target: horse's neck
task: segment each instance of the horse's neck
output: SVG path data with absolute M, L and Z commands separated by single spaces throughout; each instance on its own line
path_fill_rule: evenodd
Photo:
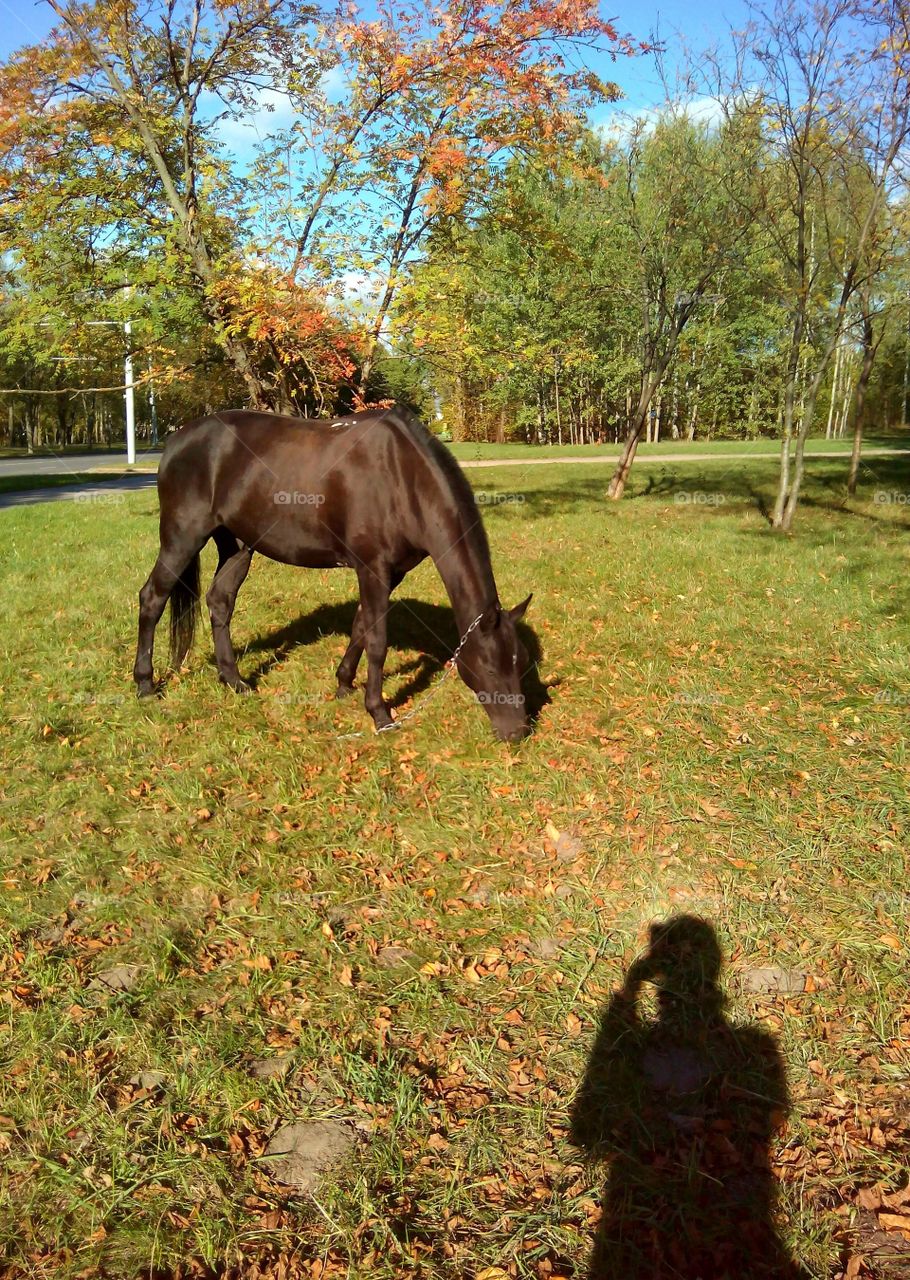
M 465 522 L 467 518 L 480 518 L 459 511 L 459 532 L 454 542 L 438 540 L 438 546 L 428 548 L 449 596 L 459 631 L 462 637 L 476 617 L 499 598 L 488 553 L 484 553 Z

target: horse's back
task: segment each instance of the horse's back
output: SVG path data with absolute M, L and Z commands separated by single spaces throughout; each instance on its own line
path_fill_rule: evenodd
M 223 526 L 270 557 L 311 567 L 350 562 L 381 547 L 389 560 L 409 559 L 419 533 L 415 518 L 415 490 L 420 487 L 420 450 L 414 448 L 405 413 L 395 410 L 370 411 L 332 419 L 312 420 L 246 410 L 232 410 L 213 414 L 186 425 L 168 439 L 159 471 L 159 491 L 162 515 Z

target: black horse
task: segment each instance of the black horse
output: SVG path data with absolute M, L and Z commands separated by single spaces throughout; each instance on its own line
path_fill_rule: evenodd
M 500 605 L 484 528 L 470 487 L 453 456 L 410 414 L 396 407 L 327 421 L 304 420 L 258 412 L 229 411 L 188 424 L 167 440 L 159 470 L 160 553 L 141 594 L 135 676 L 139 697 L 154 695 L 153 648 L 155 627 L 171 599 L 171 662 L 178 667 L 191 647 L 200 597 L 198 556 L 209 539 L 214 538 L 220 559 L 207 597 L 220 679 L 236 691 L 248 690 L 237 669 L 229 628 L 236 598 L 255 551 L 281 562 L 312 568 L 349 567 L 357 573 L 360 599 L 349 644 L 337 670 L 337 697 L 351 695 L 356 669 L 365 648 L 369 661 L 364 703 L 379 731 L 395 724 L 382 694 L 390 593 L 411 569 L 430 555 L 448 592 L 461 638 L 456 663 L 459 674 L 485 708 L 500 739 L 519 740 L 530 729 L 520 678 L 528 660 L 515 629 L 532 597 L 508 611 Z

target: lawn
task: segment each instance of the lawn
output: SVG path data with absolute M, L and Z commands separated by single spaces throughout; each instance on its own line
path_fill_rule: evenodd
M 843 462 L 815 462 L 794 538 L 775 538 L 760 512 L 773 492 L 774 465 L 636 465 L 631 497 L 615 506 L 601 500 L 610 466 L 491 469 L 469 477 L 510 499 L 483 507 L 504 602 L 535 592 L 529 613 L 548 697 L 533 737 L 514 749 L 497 743 L 467 689 L 452 678 L 401 733 L 373 736 L 359 698 L 336 704 L 332 679 L 352 619 L 353 575 L 298 571 L 257 560 L 239 601 L 233 634 L 255 696 L 240 699 L 217 684 L 208 632 L 160 701 L 137 703 L 130 682 L 137 592 L 156 554 L 157 505 L 151 490 L 106 505 L 49 504 L 3 511 L 2 748 L 3 1073 L 0 1077 L 0 1273 L 9 1277 L 348 1276 L 497 1280 L 579 1276 L 617 1206 L 617 1169 L 635 1178 L 668 1138 L 655 1134 L 655 1054 L 626 1055 L 596 1141 L 574 1119 L 620 1005 L 618 995 L 657 920 L 699 916 L 689 950 L 720 944 L 728 1036 L 743 1062 L 726 1070 L 705 1111 L 671 1110 L 673 1151 L 711 1157 L 719 1186 L 768 1164 L 774 1176 L 778 1243 L 811 1277 L 910 1276 L 908 913 L 908 544 L 910 467 L 905 458 L 868 461 L 860 501 L 842 502 Z M 457 640 L 439 579 L 427 563 L 405 580 L 391 618 L 387 687 L 404 710 Z M 276 1181 L 264 1156 L 271 1135 L 289 1121 L 344 1121 L 354 1146 L 308 1194 Z M 625 1226 L 646 1257 L 652 1223 L 629 1215 Z M 779 1054 L 792 1110 L 763 1066 Z M 754 1104 L 747 1145 L 738 1125 L 744 1103 Z
M 514 442 L 501 444 L 471 441 L 454 443 L 449 447 L 461 461 L 479 460 L 488 461 L 528 458 L 590 457 L 618 456 L 623 445 L 610 443 L 589 445 L 530 445 Z M 675 440 L 667 438 L 654 444 L 640 443 L 637 457 L 642 460 L 669 455 L 676 457 L 691 454 L 699 457 L 745 455 L 751 458 L 760 455 L 776 460 L 780 452 L 780 440 L 768 436 L 749 440 Z M 853 446 L 850 438 L 829 439 L 814 437 L 806 441 L 806 454 L 832 453 L 849 455 Z M 905 448 L 908 442 L 907 433 L 897 431 L 890 435 L 878 434 L 866 438 L 866 448 L 871 450 Z

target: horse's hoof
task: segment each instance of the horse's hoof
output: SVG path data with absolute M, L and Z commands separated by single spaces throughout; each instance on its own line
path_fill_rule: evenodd
M 137 698 L 140 700 L 145 700 L 157 697 L 157 691 L 154 685 L 150 683 L 138 686 L 137 691 Z
M 345 699 L 353 695 L 355 691 L 353 686 L 339 684 L 336 689 L 335 695 L 336 699 L 341 700 Z
M 242 680 L 232 680 L 221 677 L 221 682 L 234 692 L 240 695 L 247 695 L 252 694 L 253 690 L 251 686 Z

